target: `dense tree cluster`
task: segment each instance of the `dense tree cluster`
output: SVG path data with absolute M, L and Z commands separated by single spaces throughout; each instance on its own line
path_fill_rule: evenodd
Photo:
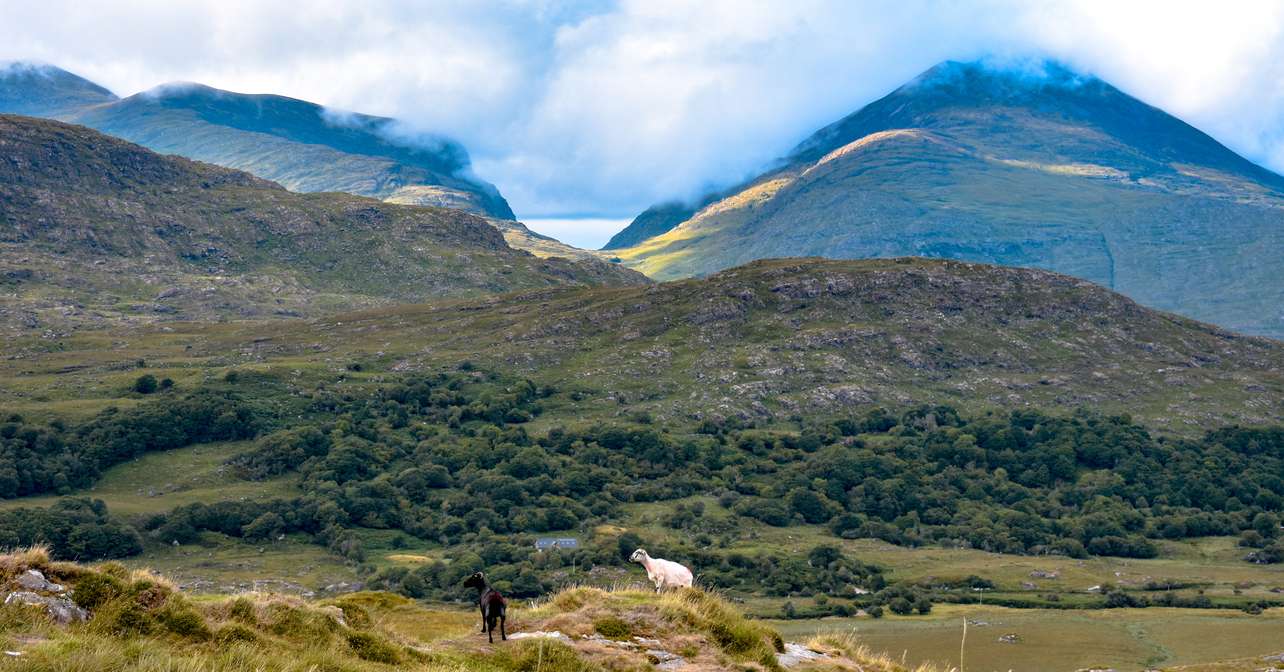
M 920 407 L 898 414 L 883 408 L 825 423 L 811 419 L 802 431 L 767 430 L 705 422 L 696 433 L 680 433 L 637 417 L 612 424 L 528 432 L 526 423 L 542 415 L 552 390 L 521 380 L 469 370 L 449 374 L 412 376 L 358 393 L 320 389 L 303 395 L 290 413 L 272 412 L 263 398 L 232 393 L 229 386 L 182 396 L 166 394 L 128 411 L 107 411 L 81 426 L 32 425 L 14 417 L 0 426 L 0 494 L 9 497 L 87 484 L 101 468 L 144 452 L 197 442 L 258 436 L 251 449 L 231 462 L 243 478 L 298 477 L 304 495 L 290 500 L 192 504 L 138 523 L 143 536 L 157 543 L 191 543 L 207 530 L 266 544 L 284 534 L 304 534 L 357 564 L 365 559 L 359 530 L 396 530 L 399 538 L 439 547 L 442 561 L 386 570 L 375 582 L 414 596 L 460 597 L 459 578 L 482 567 L 515 596 L 537 595 L 559 579 L 601 565 L 621 565 L 642 539 L 593 534 L 596 525 L 618 519 L 624 504 L 665 501 L 652 522 L 683 534 L 644 540 L 649 549 L 698 567 L 703 580 L 722 588 L 773 595 L 871 595 L 865 603 L 897 611 L 922 609 L 922 594 L 886 584 L 881 572 L 824 544 L 803 555 L 731 551 L 749 518 L 771 526 L 819 525 L 837 537 L 875 537 L 900 545 L 931 543 L 1024 554 L 1154 556 L 1157 540 L 1238 534 L 1253 562 L 1280 561 L 1279 516 L 1284 496 L 1284 428 L 1223 428 L 1196 439 L 1157 438 L 1128 418 L 1080 413 L 1066 418 L 1027 410 L 965 418 L 946 406 Z M 536 553 L 532 535 L 573 531 L 585 541 L 577 550 Z M 68 533 L 44 537 L 63 554 L 84 554 L 95 546 Z
M 62 494 L 90 485 L 104 469 L 147 452 L 172 449 L 195 443 L 248 438 L 256 434 L 261 423 L 255 405 L 244 402 L 234 394 L 207 390 L 181 397 L 160 399 L 126 410 L 109 408 L 82 425 L 70 429 L 58 422 L 42 425 L 27 422 L 19 415 L 8 416 L 0 425 L 0 499 L 50 492 Z
M 747 453 L 771 456 L 770 480 L 742 476 L 726 483 L 735 494 L 722 500 L 736 512 L 775 526 L 800 522 L 825 523 L 839 537 L 878 537 L 897 544 L 940 543 L 1011 553 L 1059 553 L 1079 557 L 1091 554 L 1150 558 L 1157 551 L 1152 539 L 1234 534 L 1250 528 L 1257 514 L 1279 511 L 1284 491 L 1284 429 L 1225 428 L 1197 440 L 1158 440 L 1127 418 L 1081 414 L 1067 418 L 1026 411 L 963 420 L 949 407 L 912 409 L 892 425 L 885 411 L 876 411 L 861 420 L 846 420 L 797 436 L 778 436 L 752 431 L 729 432 L 728 440 Z
M 22 547 L 38 544 L 48 545 L 56 558 L 82 561 L 131 556 L 142 552 L 142 542 L 135 528 L 110 517 L 103 501 L 84 498 L 64 498 L 48 508 L 22 508 L 0 511 L 0 549 Z

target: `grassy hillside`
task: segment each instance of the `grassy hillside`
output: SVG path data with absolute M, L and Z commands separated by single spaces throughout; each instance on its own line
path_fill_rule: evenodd
M 926 256 L 1049 269 L 1094 281 L 1148 305 L 1250 333 L 1284 335 L 1284 287 L 1277 280 L 1284 271 L 1284 236 L 1278 224 L 1284 211 L 1284 178 L 1250 163 L 1193 128 L 1099 81 L 1048 65 L 1044 75 L 990 70 L 979 64 L 947 63 L 809 138 L 771 170 L 741 186 L 709 198 L 695 210 L 671 205 L 647 211 L 634 226 L 653 236 L 612 252 L 657 280 L 702 275 L 759 258 L 814 255 L 841 258 Z M 626 229 L 620 239 L 640 237 Z
M 637 274 L 597 260 L 542 260 L 508 246 L 498 231 L 480 218 L 452 210 L 391 205 L 344 194 L 299 195 L 245 173 L 161 155 L 81 127 L 24 117 L 0 116 L 0 203 L 0 282 L 5 289 L 1 306 L 8 330 L 59 330 L 83 324 L 324 314 L 356 307 L 564 285 L 645 282 Z
M 85 615 L 65 625 L 52 622 L 41 605 L 6 604 L 0 607 L 0 639 L 8 650 L 6 667 L 17 670 L 249 670 L 298 671 L 322 669 L 361 672 L 380 670 L 448 670 L 493 672 L 643 670 L 668 661 L 670 669 L 864 669 L 886 672 L 905 672 L 907 668 L 851 645 L 845 638 L 819 638 L 804 649 L 817 659 L 800 663 L 777 658 L 786 645 L 773 629 L 745 618 L 718 596 L 692 589 L 661 595 L 639 590 L 570 589 L 531 605 L 514 601 L 509 610 L 508 632 L 528 635 L 490 644 L 476 633 L 473 610 L 443 606 L 427 607 L 387 593 L 356 593 L 317 603 L 268 593 L 211 599 L 181 593 L 161 576 L 112 564 L 95 567 L 53 562 L 39 549 L 0 556 L 0 582 L 11 586 L 19 575 L 33 570 L 57 585 L 39 591 L 40 596 Z
M 917 259 L 857 261 L 787 260 L 759 262 L 703 279 L 643 287 L 546 292 L 480 300 L 394 307 L 312 321 L 215 325 L 170 323 L 164 331 L 142 328 L 108 335 L 92 332 L 11 341 L 0 374 L 8 383 L 0 402 L 23 413 L 97 408 L 118 398 L 138 373 L 133 363 L 144 359 L 158 376 L 193 384 L 236 367 L 328 373 L 357 362 L 370 371 L 430 370 L 467 360 L 584 393 L 575 408 L 587 418 L 609 418 L 645 411 L 664 424 L 731 418 L 749 422 L 788 423 L 792 417 L 889 405 L 942 402 L 975 412 L 997 407 L 1093 408 L 1128 413 L 1156 428 L 1186 434 L 1223 423 L 1276 421 L 1284 415 L 1284 348 L 1276 341 L 1241 336 L 1144 307 L 1086 282 L 1046 272 Z
M 155 150 L 250 172 L 302 193 L 339 191 L 378 198 L 415 193 L 417 204 L 457 208 L 501 219 L 513 219 L 513 212 L 495 187 L 471 175 L 466 149 L 448 138 L 407 132 L 391 119 L 328 110 L 317 104 L 281 96 L 241 94 L 190 83 L 169 84 L 122 99 L 88 81 L 53 66 L 16 63 L 0 69 L 0 112 L 50 117 L 82 124 Z
M 530 604 L 515 602 L 509 608 L 508 632 L 527 636 L 489 644 L 476 631 L 478 616 L 460 605 L 421 604 L 392 594 L 365 592 L 316 601 L 262 592 L 219 598 L 179 591 L 161 575 L 111 564 L 93 567 L 52 561 L 38 550 L 0 556 L 0 581 L 12 587 L 17 576 L 33 569 L 63 590 L 41 590 L 38 594 L 59 604 L 82 606 L 86 620 L 61 625 L 50 620 L 43 607 L 13 603 L 0 606 L 0 637 L 8 667 L 17 670 L 174 670 L 299 672 L 322 669 L 362 672 L 393 670 L 516 672 L 543 670 L 549 672 L 660 669 L 859 670 L 866 672 L 928 672 L 957 668 L 962 619 L 971 619 L 964 669 L 1073 670 L 1084 666 L 1135 665 L 1185 672 L 1249 672 L 1269 659 L 1259 651 L 1275 654 L 1268 641 L 1279 613 L 1255 618 L 1259 635 L 1233 625 L 1234 615 L 1166 612 L 1160 631 L 1175 634 L 1174 621 L 1195 640 L 1218 631 L 1225 661 L 1215 663 L 1213 652 L 1184 652 L 1182 640 L 1159 639 L 1149 651 L 1129 646 L 1128 640 L 1160 624 L 1127 610 L 1087 615 L 1016 613 L 972 608 L 952 610 L 942 617 L 906 617 L 879 622 L 800 624 L 746 620 L 735 606 L 712 594 L 693 589 L 661 595 L 635 589 L 570 588 Z M 1016 644 L 995 643 L 995 633 L 1021 632 Z M 781 657 L 804 652 L 811 660 Z

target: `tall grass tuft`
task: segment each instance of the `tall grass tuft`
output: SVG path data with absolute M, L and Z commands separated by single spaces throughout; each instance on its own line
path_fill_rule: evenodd
M 775 655 L 784 649 L 783 641 L 775 631 L 760 623 L 749 620 L 719 596 L 696 588 L 686 588 L 661 594 L 657 599 L 662 613 L 671 620 L 708 635 L 723 652 L 736 659 L 753 661 L 770 670 L 780 669 Z
M 911 668 L 883 652 L 875 652 L 860 641 L 854 629 L 849 631 L 818 634 L 806 640 L 805 645 L 814 650 L 842 656 L 856 663 L 866 672 L 959 672 L 956 668 L 942 669 L 930 664 L 926 664 Z

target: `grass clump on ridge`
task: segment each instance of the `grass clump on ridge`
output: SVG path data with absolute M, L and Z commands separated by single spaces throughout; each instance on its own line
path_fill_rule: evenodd
M 41 609 L 18 604 L 0 605 L 0 641 L 20 647 L 20 655 L 11 658 L 5 668 L 17 670 L 170 670 L 294 672 L 329 669 L 338 672 L 365 672 L 390 669 L 388 665 L 424 660 L 393 635 L 378 627 L 368 612 L 355 603 L 343 607 L 314 605 L 299 599 L 264 595 L 246 595 L 209 602 L 191 600 L 162 577 L 110 563 L 93 568 L 49 561 L 47 549 L 35 548 L 0 556 L 0 585 L 31 568 L 65 585 L 89 614 L 88 622 L 59 627 L 50 622 Z
M 678 590 L 663 594 L 659 599 L 662 613 L 672 621 L 708 635 L 719 648 L 734 659 L 755 661 L 767 669 L 779 669 L 775 654 L 784 650 L 784 643 L 780 635 L 767 626 L 750 620 L 723 599 L 715 594 L 692 588 Z
M 609 639 L 616 640 L 626 640 L 631 636 L 632 630 L 631 626 L 621 618 L 614 616 L 608 616 L 594 621 L 594 630 L 599 634 Z
M 785 648 L 779 635 L 765 624 L 748 619 L 722 597 L 696 588 L 656 594 L 648 590 L 575 587 L 553 595 L 540 607 L 515 606 L 509 614 L 512 632 L 559 631 L 568 636 L 489 643 L 476 632 L 474 615 L 459 610 L 429 609 L 403 597 L 384 593 L 357 593 L 317 603 L 294 597 L 252 594 L 213 600 L 190 600 L 161 577 L 111 564 L 91 569 L 68 563 L 48 563 L 47 553 L 29 552 L 0 556 L 0 579 L 9 580 L 35 563 L 76 591 L 84 589 L 85 603 L 93 605 L 88 622 L 62 627 L 52 625 L 37 608 L 0 604 L 0 643 L 22 649 L 4 667 L 23 672 L 106 670 L 146 672 L 177 671 L 208 672 L 375 672 L 396 669 L 430 672 L 626 672 L 653 669 L 653 648 L 681 655 L 693 670 L 736 669 L 781 670 L 775 654 Z M 835 669 L 850 669 L 854 654 L 869 654 L 848 641 L 826 639 L 813 645 L 833 654 L 825 663 Z M 641 648 L 602 643 L 593 633 L 627 642 L 635 636 L 656 640 Z M 859 663 L 872 672 L 910 672 L 900 667 Z
M 720 664 L 751 663 L 769 670 L 779 669 L 775 654 L 784 648 L 780 635 L 766 625 L 751 620 L 718 595 L 695 588 L 683 589 L 657 594 L 648 590 L 621 588 L 610 590 L 583 586 L 566 589 L 552 596 L 547 603 L 531 612 L 532 617 L 544 617 L 539 629 L 557 629 L 573 637 L 595 633 L 611 639 L 626 639 L 634 635 L 657 639 L 674 651 L 689 649 L 694 643 L 693 638 L 707 642 L 714 650 L 705 652 Z

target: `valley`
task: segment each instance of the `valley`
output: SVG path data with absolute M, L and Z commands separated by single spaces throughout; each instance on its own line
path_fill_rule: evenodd
M 302 100 L 177 83 L 124 98 L 62 69 L 19 64 L 0 69 L 0 581 L 0 643 L 14 669 L 582 672 L 637 670 L 1137 670 L 1257 672 L 1284 653 L 1284 348 L 1281 326 L 1284 181 L 1183 122 L 1103 82 L 1047 61 L 1038 76 L 949 61 L 813 135 L 760 175 L 733 187 L 648 209 L 600 251 L 580 250 L 526 228 L 494 186 L 475 177 L 463 145 L 380 117 L 339 113 Z M 509 599 L 515 642 L 478 638 L 469 578 L 477 572 Z M 695 586 L 654 594 L 630 557 L 640 548 L 694 570 Z

